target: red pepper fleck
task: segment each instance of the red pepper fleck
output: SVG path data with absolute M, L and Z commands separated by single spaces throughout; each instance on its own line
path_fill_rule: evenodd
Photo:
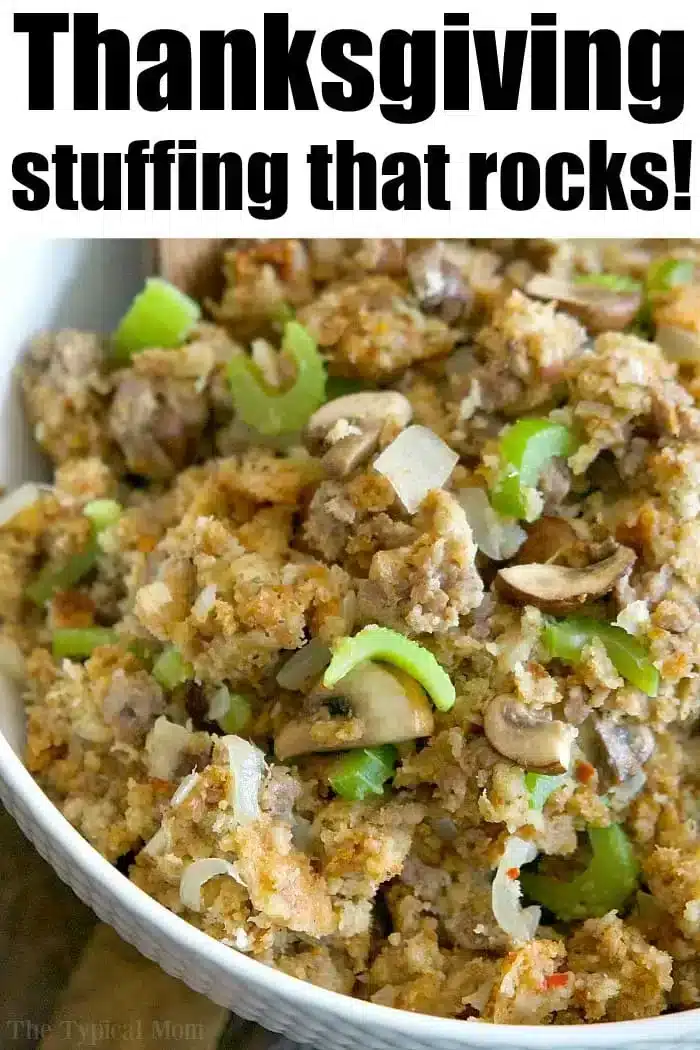
M 569 973 L 555 973 L 545 978 L 543 984 L 545 989 L 562 988 L 567 986 L 569 982 Z
M 520 869 L 517 867 L 513 867 L 508 869 L 507 869 L 506 873 L 507 877 L 513 880 L 517 880 L 520 875 Z
M 577 762 L 575 773 L 576 778 L 580 783 L 585 784 L 589 783 L 594 776 L 596 771 L 594 766 L 585 761 Z

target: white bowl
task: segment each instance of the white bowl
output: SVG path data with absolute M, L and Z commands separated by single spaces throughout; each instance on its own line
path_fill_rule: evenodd
M 23 715 L 16 691 L 0 681 L 0 797 L 35 847 L 85 903 L 149 958 L 219 1004 L 274 1031 L 327 1050 L 396 1050 L 452 1050 L 469 1047 L 540 1050 L 581 1050 L 624 1047 L 635 1050 L 681 1043 L 685 1047 L 700 1047 L 700 1010 L 648 1020 L 576 1027 L 495 1026 L 416 1015 L 366 1003 L 317 988 L 273 970 L 213 940 L 158 904 L 109 865 L 69 824 L 38 787 L 21 762 Z M 0 481 L 9 485 L 43 476 L 45 469 L 33 448 L 10 373 L 22 347 L 36 330 L 61 324 L 110 328 L 140 281 L 143 252 L 139 242 L 49 242 L 7 243 L 0 248 L 0 285 L 3 289 L 3 319 L 0 339 Z

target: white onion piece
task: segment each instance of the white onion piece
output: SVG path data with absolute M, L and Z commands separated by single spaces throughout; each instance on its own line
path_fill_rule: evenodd
M 214 583 L 203 588 L 199 594 L 192 607 L 192 611 L 197 618 L 204 619 L 214 606 L 218 589 Z
M 459 459 L 458 455 L 429 428 L 419 425 L 413 425 L 402 431 L 374 462 L 374 468 L 389 480 L 408 513 L 416 512 L 429 492 L 442 487 L 450 476 Z
M 641 769 L 636 772 L 621 783 L 610 788 L 607 793 L 611 801 L 614 805 L 623 807 L 630 803 L 642 791 L 647 779 L 646 775 Z
M 263 752 L 249 742 L 236 735 L 229 735 L 221 738 L 219 744 L 224 746 L 227 750 L 232 783 L 229 798 L 235 820 L 242 825 L 256 820 L 260 817 L 259 795 L 266 767 Z
M 199 912 L 202 906 L 201 895 L 201 890 L 204 884 L 212 878 L 223 875 L 228 875 L 243 886 L 243 882 L 236 867 L 231 863 L 221 858 L 210 857 L 196 860 L 189 864 L 183 873 L 180 880 L 179 892 L 181 903 L 192 911 Z
M 170 849 L 171 843 L 171 837 L 169 831 L 162 825 L 144 846 L 142 851 L 150 856 L 158 856 L 163 854 Z
M 666 358 L 672 361 L 680 363 L 697 363 L 700 359 L 700 334 L 681 327 L 666 325 L 660 325 L 657 330 L 655 336 L 655 341 L 662 349 Z
M 193 772 L 183 778 L 170 800 L 170 805 L 175 807 L 179 805 L 190 795 L 200 778 L 199 773 Z
M 309 643 L 292 655 L 281 668 L 276 677 L 277 682 L 282 688 L 293 691 L 303 691 L 312 684 L 330 663 L 331 655 L 330 648 L 318 639 L 312 639 Z
M 47 485 L 38 485 L 34 483 L 25 483 L 4 497 L 0 501 L 0 527 L 4 526 L 24 510 L 36 503 L 44 492 L 52 492 L 53 488 Z
M 457 499 L 464 510 L 476 545 L 486 556 L 495 561 L 502 561 L 510 558 L 516 553 L 527 537 L 527 533 L 514 521 L 502 518 L 491 506 L 485 491 L 479 488 L 465 488 L 455 493 Z
M 145 748 L 149 775 L 157 779 L 170 780 L 174 777 L 184 751 L 192 734 L 184 727 L 172 722 L 164 716 L 159 716 L 146 739 Z
M 207 720 L 211 722 L 217 722 L 227 714 L 229 710 L 231 702 L 231 697 L 228 689 L 225 685 L 221 685 L 211 698 L 207 713 Z
M 532 843 L 515 836 L 509 836 L 492 885 L 492 911 L 500 928 L 511 937 L 515 943 L 525 943 L 533 938 L 541 918 L 541 907 L 535 906 L 523 909 L 520 902 L 521 890 L 519 878 L 511 878 L 508 873 L 534 860 L 537 855 L 536 847 Z
M 4 674 L 16 681 L 22 681 L 25 677 L 25 659 L 18 645 L 14 640 L 5 637 L 0 639 L 0 674 Z

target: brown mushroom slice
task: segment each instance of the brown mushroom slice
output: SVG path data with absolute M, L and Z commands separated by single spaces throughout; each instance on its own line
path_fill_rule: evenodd
M 381 431 L 381 425 L 369 426 L 364 427 L 359 433 L 350 433 L 333 443 L 321 460 L 328 474 L 337 478 L 344 478 L 368 458 L 377 445 Z
M 310 716 L 287 723 L 277 735 L 275 741 L 275 754 L 280 761 L 308 753 L 340 750 L 349 747 L 371 747 L 430 736 L 434 728 L 433 708 L 425 692 L 412 677 L 399 669 L 372 662 L 364 662 L 356 667 L 330 691 L 320 690 L 309 698 L 318 704 L 319 712 L 323 704 L 335 699 L 344 701 L 345 714 L 337 719 L 337 732 L 332 731 L 335 719 Z M 348 741 L 347 733 L 348 719 L 356 719 L 361 725 L 361 734 Z
M 564 518 L 545 515 L 527 527 L 527 538 L 518 551 L 516 560 L 518 564 L 536 563 L 541 564 L 552 562 L 564 553 L 579 545 L 580 541 L 577 534 L 569 521 Z
M 438 241 L 427 248 L 410 253 L 407 258 L 406 267 L 414 292 L 423 312 L 438 314 L 446 324 L 453 324 L 469 313 L 474 299 L 474 294 L 460 268 L 450 255 L 450 246 Z
M 361 428 L 366 424 L 379 425 L 392 418 L 402 427 L 407 425 L 412 417 L 412 406 L 406 397 L 398 392 L 388 391 L 364 391 L 336 398 L 323 405 L 309 419 L 305 431 L 306 439 L 321 444 L 338 420 L 344 420 Z
M 525 290 L 531 297 L 555 302 L 567 312 L 573 314 L 594 334 L 609 331 L 622 331 L 633 322 L 640 308 L 642 300 L 642 291 L 620 291 L 591 284 L 581 284 L 542 274 L 538 274 L 527 283 Z
M 616 723 L 610 717 L 603 716 L 593 719 L 593 727 L 604 752 L 606 763 L 617 782 L 621 783 L 640 772 L 641 768 L 652 755 L 655 745 L 655 736 L 650 727 L 642 724 L 628 724 Z
M 526 605 L 533 605 L 545 612 L 562 613 L 574 611 L 589 600 L 601 597 L 608 593 L 619 578 L 630 569 L 636 559 L 636 554 L 629 548 L 621 546 L 607 558 L 581 569 L 549 564 L 544 565 L 537 563 L 514 565 L 498 571 L 497 579 L 499 589 L 515 602 Z
M 369 457 L 378 442 L 382 427 L 388 421 L 394 421 L 402 430 L 412 419 L 412 406 L 405 396 L 396 391 L 364 391 L 334 399 L 326 403 L 312 415 L 307 424 L 304 434 L 307 446 L 315 455 L 324 448 L 328 448 L 321 460 L 329 474 L 343 478 Z
M 539 770 L 558 773 L 564 772 L 570 767 L 572 746 L 577 734 L 576 728 L 561 721 L 553 720 L 549 709 L 535 710 L 509 696 L 496 696 L 488 705 L 484 714 L 484 733 L 494 750 L 527 770 Z

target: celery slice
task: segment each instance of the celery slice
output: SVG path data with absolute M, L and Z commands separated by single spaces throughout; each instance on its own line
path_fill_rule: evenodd
M 120 518 L 122 511 L 122 507 L 117 501 L 109 499 L 98 499 L 89 502 L 84 508 L 83 513 L 90 520 L 95 531 L 100 532 L 116 523 Z
M 656 697 L 660 682 L 659 671 L 650 660 L 647 648 L 637 639 L 627 633 L 620 627 L 586 617 L 571 617 L 560 620 L 550 619 L 546 621 L 542 635 L 543 642 L 550 656 L 574 665 L 580 662 L 582 650 L 596 638 L 602 642 L 611 661 L 620 675 L 650 697 Z
M 25 591 L 26 596 L 39 607 L 43 607 L 57 592 L 68 590 L 86 576 L 96 565 L 98 554 L 98 548 L 93 536 L 85 550 L 77 553 L 68 558 L 64 564 L 57 566 L 49 564 L 42 569 L 36 577 L 27 587 Z
M 395 631 L 377 626 L 368 626 L 354 636 L 340 639 L 333 647 L 333 656 L 323 678 L 323 685 L 330 688 L 352 671 L 355 666 L 367 660 L 382 661 L 399 667 L 419 682 L 431 698 L 436 708 L 441 711 L 448 711 L 455 703 L 455 688 L 450 678 L 430 651 Z
M 148 348 L 172 349 L 182 345 L 201 315 L 199 305 L 169 282 L 160 278 L 148 278 L 143 291 L 135 297 L 129 309 L 122 319 L 113 336 L 114 358 L 126 364 L 132 355 Z
M 64 628 L 55 630 L 52 635 L 52 652 L 55 659 L 72 659 L 79 660 L 88 658 L 96 648 L 116 643 L 117 639 L 116 631 L 106 628 L 93 627 L 89 628 Z
M 388 744 L 381 747 L 358 749 L 348 752 L 340 758 L 330 771 L 328 778 L 330 785 L 339 796 L 350 801 L 363 801 L 369 794 L 382 795 L 384 791 L 384 785 L 393 775 L 398 758 L 398 751 L 394 745 Z
M 561 786 L 569 780 L 569 774 L 552 775 L 529 772 L 525 772 L 525 785 L 529 795 L 530 808 L 541 810 L 551 795 Z
M 216 722 L 226 734 L 238 735 L 250 724 L 252 717 L 252 709 L 250 701 L 245 695 L 238 693 L 232 693 L 226 689 L 228 696 L 228 709 L 226 713 L 217 717 Z
M 598 288 L 620 293 L 639 292 L 642 288 L 641 282 L 635 278 L 625 275 L 610 273 L 594 273 L 578 275 L 574 279 L 574 283 L 580 286 Z
M 527 490 L 536 486 L 542 471 L 550 460 L 557 456 L 570 455 L 574 448 L 573 436 L 568 426 L 541 418 L 527 418 L 518 421 L 505 432 L 500 443 L 501 470 L 490 497 L 493 508 L 503 516 L 531 521 L 537 516 L 532 514 L 528 507 Z
M 153 664 L 152 675 L 165 691 L 171 691 L 181 684 L 191 679 L 194 672 L 192 665 L 185 661 L 178 649 L 171 645 L 161 653 Z
M 271 391 L 265 384 L 259 371 L 249 357 L 240 354 L 230 359 L 227 368 L 231 394 L 238 417 L 263 435 L 272 436 L 301 430 L 315 410 L 325 401 L 326 374 L 324 362 L 315 342 L 306 329 L 295 321 L 285 323 L 282 349 L 296 364 L 296 378 L 293 386 L 281 393 Z
M 522 872 L 520 878 L 521 887 L 528 896 L 542 905 L 563 921 L 600 917 L 612 910 L 619 910 L 638 886 L 639 868 L 632 847 L 623 830 L 617 824 L 604 828 L 588 828 L 588 834 L 593 856 L 587 868 L 568 882 L 531 872 Z

